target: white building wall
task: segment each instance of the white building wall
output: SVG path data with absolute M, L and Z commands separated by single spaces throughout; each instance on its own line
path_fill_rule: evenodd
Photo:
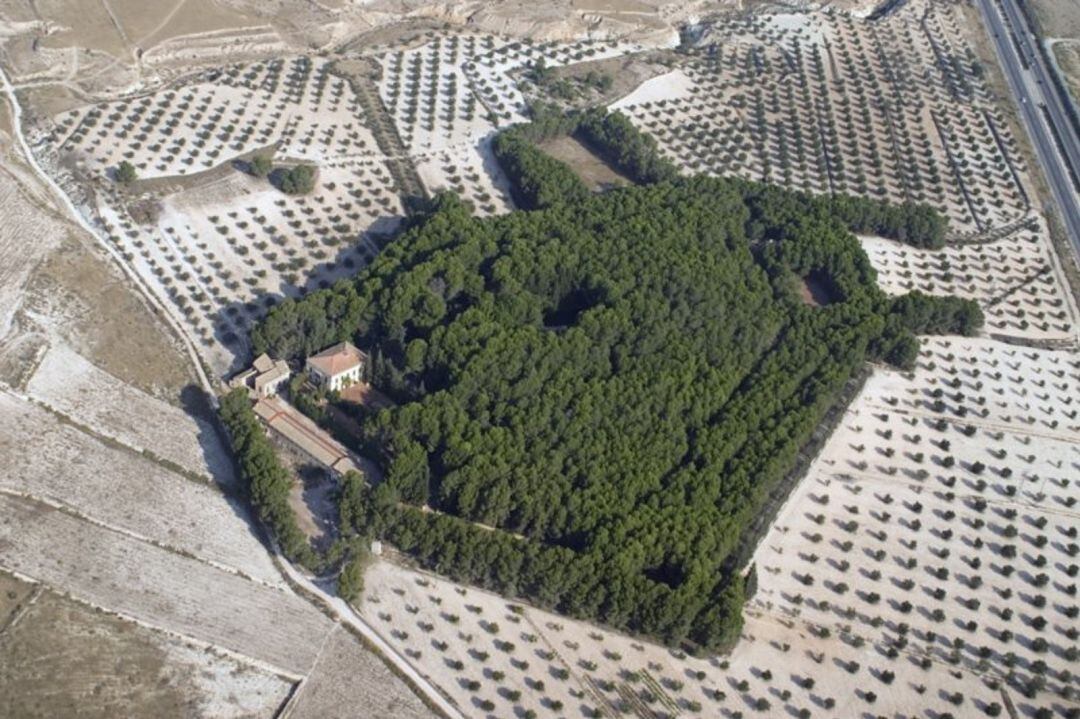
M 357 383 L 360 377 L 360 366 L 354 368 L 330 378 L 329 388 L 333 390 L 340 390 L 351 384 Z

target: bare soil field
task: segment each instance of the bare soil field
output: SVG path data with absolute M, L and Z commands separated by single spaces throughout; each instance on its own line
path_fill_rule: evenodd
M 27 3 L 34 11 L 35 16 L 47 19 L 57 24 L 59 29 L 42 42 L 48 48 L 65 48 L 73 46 L 101 52 L 116 58 L 123 58 L 130 50 L 130 44 L 123 31 L 110 14 L 107 3 L 86 3 L 79 0 L 35 0 Z
M 27 718 L 68 716 L 91 717 L 218 717 L 226 719 L 272 715 L 287 697 L 293 683 L 266 671 L 79 604 L 47 590 L 21 616 L 17 624 L 0 633 L 0 716 Z M 0 585 L 12 582 L 11 576 L 0 571 Z
M 36 586 L 31 583 L 23 581 L 6 572 L 0 572 L 0 637 L 2 637 L 8 626 L 14 619 L 24 611 L 27 604 L 35 592 Z
M 630 179 L 620 174 L 574 137 L 562 136 L 547 140 L 539 144 L 539 148 L 556 159 L 568 164 L 587 186 L 594 191 L 599 191 L 632 184 Z
M 8 163 L 13 151 L 10 136 L 5 132 L 0 130 L 0 151 L 6 159 L 0 163 L 0 206 L 4 209 L 0 216 L 0 339 L 10 331 L 14 317 L 22 302 L 22 295 L 32 273 L 44 257 L 61 242 L 68 228 L 55 218 L 43 213 L 39 198 L 24 187 L 21 174 Z M 6 122 L 9 114 L 5 105 L 0 112 Z
M 342 626 L 337 626 L 327 641 L 314 667 L 290 704 L 289 716 L 293 719 L 349 719 L 360 716 L 376 719 L 418 719 L 432 717 L 433 713 L 390 672 L 386 665 L 365 649 Z M 356 681 L 356 677 L 363 677 L 365 681 Z
M 98 248 L 88 246 L 89 238 L 65 240 L 57 250 L 45 259 L 28 283 L 25 301 L 34 321 L 59 337 L 108 373 L 142 391 L 178 404 L 182 390 L 193 382 L 194 377 L 178 347 L 178 342 L 128 284 L 111 260 L 104 258 Z
M 137 0 L 109 0 L 111 6 L 119 18 L 126 34 L 136 46 L 145 51 L 169 39 L 215 31 L 224 28 L 234 29 L 266 24 L 264 20 L 252 14 L 244 13 L 237 8 L 212 0 L 177 0 L 169 10 Z
M 1053 38 L 1069 38 L 1080 39 L 1080 15 L 1075 4 L 1069 0 L 1031 0 L 1030 5 L 1034 8 L 1037 21 L 1041 26 L 1045 36 Z
M 101 434 L 111 437 L 138 451 L 146 451 L 210 482 L 230 487 L 234 484 L 232 459 L 210 420 L 196 415 L 201 408 L 201 390 L 191 385 L 185 392 L 191 406 L 183 409 L 146 394 L 100 369 L 66 346 L 56 343 L 44 353 L 25 389 L 32 398 Z
M 246 656 L 294 676 L 304 675 L 313 665 L 320 645 L 333 623 L 308 602 L 292 594 L 262 585 L 197 560 L 85 521 L 36 501 L 0 494 L 0 566 L 70 592 L 75 597 L 146 624 L 184 635 Z
M 1055 59 L 1066 80 L 1074 102 L 1080 105 L 1080 40 L 1060 40 L 1053 44 L 1052 49 Z
M 61 506 L 113 528 L 231 570 L 273 586 L 282 582 L 266 551 L 250 524 L 249 509 L 238 499 L 230 498 L 211 486 L 184 477 L 133 451 L 105 444 L 37 406 L 0 391 L 0 445 L 3 464 L 0 491 L 36 497 Z

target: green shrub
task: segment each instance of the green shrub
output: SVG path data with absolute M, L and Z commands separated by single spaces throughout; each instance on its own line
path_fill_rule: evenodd
M 279 188 L 287 194 L 306 194 L 314 190 L 316 170 L 314 166 L 302 164 L 290 168 L 278 170 L 279 174 L 277 179 Z
M 137 179 L 137 172 L 135 166 L 126 160 L 119 163 L 115 171 L 115 177 L 116 181 L 122 184 L 129 184 Z

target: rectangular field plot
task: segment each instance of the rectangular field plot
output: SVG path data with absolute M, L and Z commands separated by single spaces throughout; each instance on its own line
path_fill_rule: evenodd
M 64 424 L 43 409 L 5 393 L 0 393 L 0 447 L 6 463 L 0 479 L 0 489 L 15 494 L 37 497 L 68 508 L 95 521 L 222 566 L 269 584 L 280 584 L 281 578 L 249 523 L 248 509 L 212 488 L 184 478 L 130 452 L 110 447 L 74 428 Z
M 293 675 L 302 675 L 312 667 L 323 638 L 333 624 L 307 601 L 285 591 L 275 589 L 85 521 L 36 501 L 0 494 L 0 566 L 69 592 L 73 596 L 146 624 L 199 640 L 246 656 Z
M 294 683 L 275 674 L 205 648 L 87 607 L 50 591 L 43 592 L 12 627 L 0 634 L 0 715 L 10 717 L 63 716 L 109 717 L 120 716 L 202 716 L 229 719 L 273 715 L 286 699 Z M 8 575 L 0 572 L 0 586 Z
M 98 368 L 67 346 L 58 344 L 49 347 L 25 389 L 31 397 L 94 431 L 118 440 L 136 450 L 145 450 L 192 473 L 227 486 L 234 483 L 232 463 L 216 431 L 208 421 L 194 417 L 185 411 L 145 394 Z

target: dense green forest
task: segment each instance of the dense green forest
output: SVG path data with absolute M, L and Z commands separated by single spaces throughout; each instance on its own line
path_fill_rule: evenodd
M 852 373 L 868 356 L 909 366 L 919 349 L 911 330 L 974 333 L 982 319 L 974 303 L 911 295 L 891 300 L 878 289 L 870 263 L 850 229 L 880 223 L 881 233 L 899 238 L 914 225 L 909 212 L 884 217 L 853 198 L 818 198 L 741 181 L 697 177 L 591 195 L 575 190 L 560 162 L 537 160 L 528 136 L 510 134 L 503 148 L 529 185 L 535 211 L 477 220 L 455 196 L 437 197 L 430 215 L 394 242 L 355 279 L 276 307 L 253 334 L 254 350 L 292 359 L 347 337 L 372 351 L 375 383 L 401 403 L 365 422 L 367 440 L 378 452 L 387 480 L 374 490 L 355 479 L 346 482 L 341 504 L 342 518 L 357 534 L 383 537 L 437 571 L 572 614 L 677 642 L 720 648 L 739 635 L 743 582 L 725 574 L 724 561 L 765 496 L 793 465 L 796 455 Z M 798 284 L 811 275 L 827 286 L 830 303 L 819 307 L 802 303 Z M 446 514 L 423 513 L 424 503 Z

